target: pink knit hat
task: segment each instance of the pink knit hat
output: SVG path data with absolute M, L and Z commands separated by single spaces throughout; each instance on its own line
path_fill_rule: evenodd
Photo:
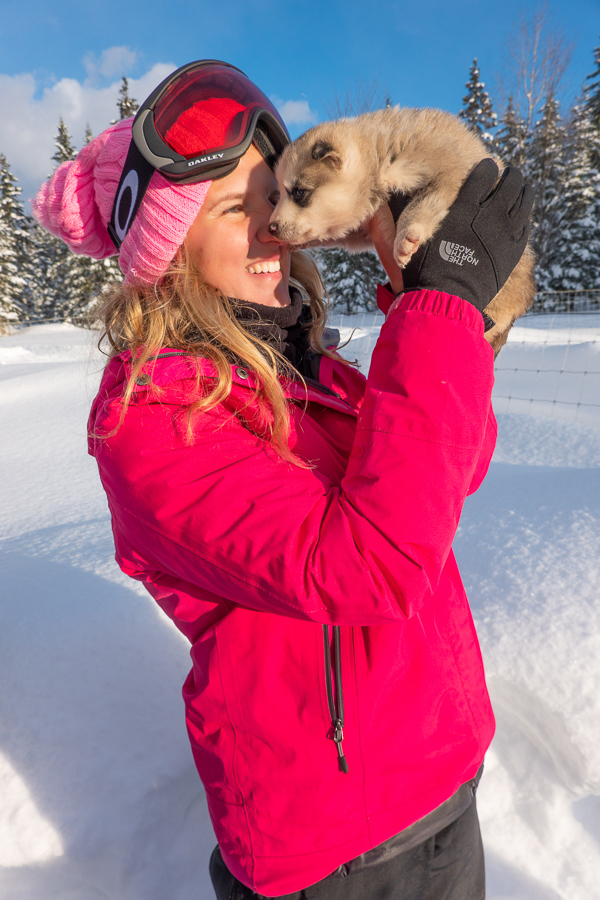
M 75 160 L 62 163 L 49 180 L 42 185 L 32 204 L 33 215 L 45 229 L 61 239 L 76 253 L 100 259 L 115 255 L 117 251 L 107 231 L 116 192 L 130 143 L 133 118 L 120 121 L 104 131 L 81 150 Z M 125 276 L 125 283 L 154 284 L 164 275 L 204 202 L 211 181 L 177 185 L 155 172 L 133 223 L 123 242 L 119 255 L 119 265 Z

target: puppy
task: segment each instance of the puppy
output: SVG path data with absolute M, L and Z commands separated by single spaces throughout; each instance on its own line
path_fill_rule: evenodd
M 276 168 L 281 196 L 271 218 L 270 231 L 293 246 L 343 246 L 354 252 L 372 247 L 368 232 L 369 222 L 378 210 L 393 195 L 402 194 L 404 208 L 397 221 L 394 249 L 395 258 L 403 268 L 420 244 L 432 239 L 467 177 L 480 160 L 491 155 L 483 141 L 456 116 L 439 110 L 396 107 L 317 125 L 286 147 Z M 497 354 L 505 342 L 512 324 L 529 309 L 535 296 L 534 255 L 528 246 L 523 257 L 500 292 L 495 296 L 485 310 L 496 324 L 485 335 Z M 500 171 L 504 165 L 496 158 Z

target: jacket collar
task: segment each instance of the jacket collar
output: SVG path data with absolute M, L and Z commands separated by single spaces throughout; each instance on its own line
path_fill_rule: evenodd
M 175 383 L 197 377 L 199 367 L 200 378 L 217 378 L 217 372 L 213 362 L 202 357 L 196 358 L 182 351 L 165 348 L 147 363 L 138 377 L 134 392 L 139 393 L 151 390 L 153 385 L 162 388 Z M 329 386 L 321 383 L 318 378 L 306 377 L 304 385 L 300 379 L 293 380 L 280 376 L 280 381 L 287 397 L 302 404 L 306 402 L 316 402 L 346 414 L 357 415 L 357 411 Z M 257 384 L 256 377 L 252 370 L 239 365 L 231 364 L 233 388 L 254 390 Z M 131 351 L 126 351 L 119 356 L 128 368 L 131 363 Z M 318 366 L 313 366 L 312 369 L 318 377 Z

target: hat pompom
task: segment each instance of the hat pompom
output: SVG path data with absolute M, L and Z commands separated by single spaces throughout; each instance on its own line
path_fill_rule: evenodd
M 47 182 L 43 184 L 32 203 L 33 214 L 44 228 L 63 240 L 75 253 L 87 255 L 99 259 L 114 255 L 117 251 L 106 230 L 107 221 L 106 208 L 113 200 L 105 200 L 99 188 L 98 169 L 102 169 L 102 181 L 106 189 L 114 196 L 120 175 L 119 156 L 127 151 L 130 135 L 114 126 L 95 138 L 81 150 L 76 159 L 62 163 Z M 113 159 L 112 167 L 106 157 L 108 148 Z M 98 166 L 101 158 L 105 158 L 102 166 Z
M 120 121 L 100 134 L 81 150 L 75 160 L 63 163 L 40 189 L 32 204 L 34 216 L 44 228 L 64 241 L 74 252 L 101 259 L 118 253 L 107 231 L 118 186 L 130 143 L 133 118 Z M 154 284 L 164 276 L 202 205 L 210 186 L 210 181 L 188 184 L 174 184 L 155 172 L 131 227 L 124 240 L 119 255 L 119 264 L 127 283 Z

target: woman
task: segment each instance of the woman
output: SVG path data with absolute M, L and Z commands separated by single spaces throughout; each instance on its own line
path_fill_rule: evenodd
M 119 250 L 125 279 L 106 303 L 106 335 L 113 350 L 89 419 L 90 452 L 96 457 L 112 515 L 117 560 L 124 572 L 141 581 L 192 644 L 192 669 L 183 688 L 189 736 L 219 845 L 210 862 L 218 900 L 254 897 L 473 900 L 484 896 L 483 858 L 473 792 L 494 727 L 475 631 L 451 548 L 465 496 L 482 482 L 493 450 L 496 429 L 490 403 L 494 364 L 481 312 L 517 263 L 526 244 L 531 195 L 514 169 L 494 188 L 498 170 L 489 159 L 476 168 L 444 222 L 444 237 L 475 249 L 479 262 L 465 271 L 442 261 L 433 245 L 405 270 L 404 281 L 391 256 L 387 207 L 372 225 L 373 239 L 391 280 L 377 298 L 386 316 L 367 379 L 339 357 L 326 331 L 319 273 L 305 253 L 293 252 L 270 233 L 269 220 L 278 196 L 272 165 L 288 134 L 268 99 L 235 68 L 208 62 L 183 67 L 154 92 L 135 117 L 107 130 L 56 172 L 35 199 L 36 218 L 77 251 L 101 258 Z

